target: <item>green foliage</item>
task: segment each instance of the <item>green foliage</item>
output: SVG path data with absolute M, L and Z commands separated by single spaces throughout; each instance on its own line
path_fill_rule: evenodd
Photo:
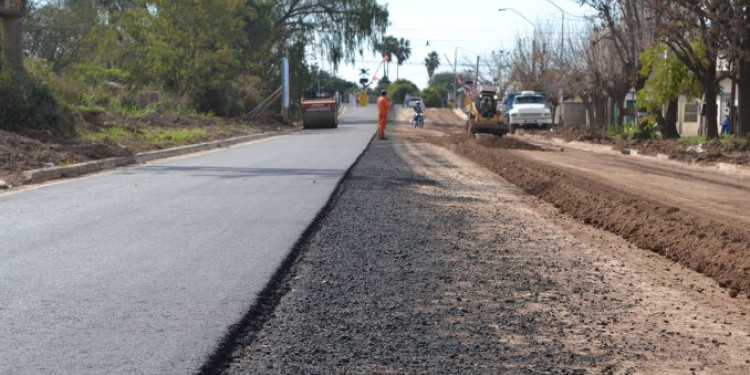
M 190 144 L 195 142 L 199 138 L 206 135 L 206 131 L 200 128 L 184 129 L 177 129 L 157 128 L 157 129 L 146 131 L 143 136 L 146 141 L 150 144 L 158 145 L 161 147 L 171 147 Z
M 59 134 L 72 134 L 72 117 L 67 110 L 61 109 L 47 86 L 36 81 L 30 76 L 22 72 L 12 72 L 5 70 L 0 73 L 0 124 L 0 129 L 16 131 L 24 129 L 47 130 Z
M 141 118 L 151 114 L 157 113 L 159 109 L 159 104 L 152 104 L 147 107 L 142 109 L 135 106 L 117 106 L 114 111 L 115 112 L 129 117 L 136 118 Z
M 417 87 L 413 82 L 403 79 L 399 79 L 392 83 L 387 89 L 387 94 L 390 99 L 396 103 L 403 103 L 405 99 L 405 96 L 407 93 L 416 95 L 420 93 Z
M 410 42 L 402 38 L 398 38 L 391 36 L 385 36 L 384 38 L 374 44 L 374 51 L 379 53 L 382 56 L 389 54 L 391 58 L 391 61 L 395 59 L 398 65 L 402 65 L 403 62 L 409 59 L 411 52 Z
M 309 66 L 305 55 L 312 48 L 335 66 L 343 59 L 352 60 L 364 45 L 372 45 L 382 36 L 388 23 L 387 5 L 379 5 L 377 0 L 339 0 L 335 1 L 259 0 L 56 0 L 31 2 L 29 14 L 25 21 L 26 47 L 32 57 L 32 75 L 49 85 L 56 99 L 75 107 L 104 109 L 121 113 L 132 113 L 136 93 L 153 89 L 172 102 L 162 102 L 161 110 L 183 110 L 227 116 L 245 113 L 280 85 L 280 58 L 289 56 L 292 81 L 292 112 L 298 104 L 298 94 L 322 77 L 336 90 L 344 92 L 357 86 Z M 408 41 L 401 39 L 398 43 L 399 53 L 393 56 L 400 62 L 408 58 L 410 51 Z
M 126 138 L 131 136 L 132 132 L 125 128 L 121 126 L 114 126 L 99 130 L 93 132 L 77 132 L 77 136 L 81 139 L 91 141 L 99 142 L 106 141 L 114 143 L 121 143 Z
M 455 79 L 455 75 L 451 72 L 444 72 L 440 73 L 435 73 L 429 81 L 429 87 L 436 87 L 445 90 L 446 92 L 450 92 L 454 89 L 456 80 Z
M 437 87 L 427 87 L 422 92 L 422 98 L 426 107 L 441 107 L 443 99 L 447 96 L 447 91 L 441 88 Z
M 428 72 L 429 79 L 432 80 L 435 71 L 440 65 L 440 59 L 438 53 L 435 51 L 431 51 L 425 59 L 425 65 Z
M 646 108 L 650 113 L 659 112 L 671 100 L 675 99 L 682 94 L 692 97 L 699 95 L 701 89 L 692 73 L 673 55 L 668 52 L 668 48 L 663 44 L 659 44 L 648 49 L 640 54 L 640 59 L 642 66 L 640 74 L 648 79 L 643 89 L 636 94 L 636 102 L 639 108 Z
M 165 148 L 186 145 L 194 142 L 207 134 L 206 131 L 200 128 L 182 128 L 178 129 L 164 128 L 148 129 L 144 131 L 136 131 L 120 126 L 113 126 L 91 132 L 77 132 L 78 137 L 84 140 L 103 142 L 101 141 L 124 144 L 129 142 L 134 143 L 146 143 L 151 148 Z
M 34 7 L 33 3 L 28 16 L 24 21 L 24 30 L 27 35 L 24 48 L 33 56 L 49 62 L 55 72 L 59 72 L 82 57 L 85 40 L 92 28 L 92 21 L 97 20 L 97 11 L 90 1 L 48 1 L 39 6 Z

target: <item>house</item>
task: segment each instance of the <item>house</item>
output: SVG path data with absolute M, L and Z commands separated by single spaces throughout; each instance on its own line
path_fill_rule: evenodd
M 699 132 L 701 118 L 702 98 L 691 98 L 681 95 L 678 102 L 678 112 L 677 131 L 682 137 L 697 136 Z M 729 69 L 729 63 L 724 59 L 719 59 L 717 66 L 717 75 L 724 78 L 719 81 L 720 88 L 720 92 L 717 98 L 718 113 L 717 116 L 717 125 L 719 133 L 721 132 L 721 125 L 725 118 L 730 115 L 731 109 L 730 104 L 732 100 L 732 79 L 728 77 Z M 734 99 L 734 107 L 738 105 L 737 96 Z M 735 87 L 735 93 L 737 92 Z

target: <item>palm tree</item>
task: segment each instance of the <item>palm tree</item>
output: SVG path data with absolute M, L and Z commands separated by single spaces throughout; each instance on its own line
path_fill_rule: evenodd
M 431 80 L 434 74 L 435 70 L 439 67 L 440 63 L 439 54 L 435 51 L 431 51 L 427 56 L 427 58 L 425 58 L 425 66 L 426 66 L 429 78 Z
M 408 60 L 411 54 L 410 42 L 402 38 L 398 39 L 392 36 L 385 36 L 380 41 L 375 43 L 374 47 L 375 51 L 380 53 L 383 57 L 387 54 L 391 58 L 395 57 L 397 62 L 397 76 L 398 74 L 398 66 L 402 65 L 404 61 Z M 384 73 L 384 78 L 387 78 L 388 74 L 388 66 L 390 59 L 386 61 Z
M 398 47 L 394 54 L 397 60 L 397 80 L 399 77 L 399 73 L 398 75 L 399 68 L 403 63 L 404 61 L 408 60 L 411 54 L 410 41 L 403 38 L 398 39 Z

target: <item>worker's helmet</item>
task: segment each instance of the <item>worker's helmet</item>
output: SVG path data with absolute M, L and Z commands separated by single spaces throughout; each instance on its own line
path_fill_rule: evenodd
M 380 95 L 383 96 L 385 96 L 387 92 L 386 91 L 385 89 L 384 89 L 380 91 Z

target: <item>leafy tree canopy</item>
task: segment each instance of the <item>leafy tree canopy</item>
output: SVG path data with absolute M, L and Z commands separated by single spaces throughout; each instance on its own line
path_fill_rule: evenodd
M 395 81 L 389 86 L 387 90 L 388 96 L 392 100 L 397 103 L 403 103 L 405 99 L 405 96 L 407 93 L 412 94 L 418 94 L 419 90 L 417 86 L 412 82 L 404 79 L 400 79 Z

